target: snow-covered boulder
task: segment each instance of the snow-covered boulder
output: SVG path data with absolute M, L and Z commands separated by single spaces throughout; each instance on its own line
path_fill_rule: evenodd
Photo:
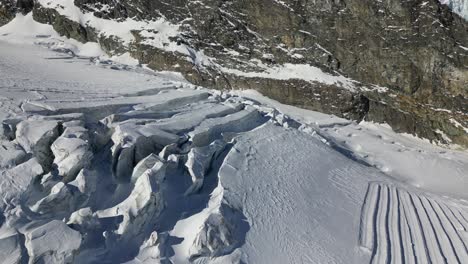
M 197 192 L 203 185 L 204 179 L 210 168 L 211 168 L 212 160 L 217 158 L 218 155 L 222 152 L 226 145 L 222 140 L 217 140 L 207 146 L 203 147 L 196 147 L 191 149 L 188 155 L 187 162 L 184 164 L 192 178 L 192 184 L 186 192 L 186 196 L 187 195 Z
M 72 263 L 75 255 L 81 244 L 81 236 L 79 232 L 72 229 L 63 222 L 58 220 L 53 220 L 45 224 L 29 231 L 25 233 L 25 246 L 28 252 L 30 259 L 29 263 L 41 263 L 56 264 Z

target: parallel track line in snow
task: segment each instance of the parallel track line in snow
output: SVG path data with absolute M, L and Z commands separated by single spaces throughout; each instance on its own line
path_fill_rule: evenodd
M 451 208 L 447 205 L 443 203 L 440 203 L 439 206 L 444 209 L 443 210 L 449 218 L 452 223 L 458 231 L 464 231 L 468 230 L 466 228 L 456 215 L 456 214 L 452 208 Z
M 399 211 L 400 209 L 400 231 L 402 235 L 402 247 L 404 248 L 403 255 L 403 263 L 413 264 L 417 263 L 417 257 L 415 251 L 415 245 L 414 243 L 415 239 L 413 236 L 412 231 L 409 226 L 408 219 L 407 214 L 406 216 L 404 205 L 401 196 L 400 192 L 397 188 L 396 191 L 400 206 Z
M 427 245 L 423 230 L 423 226 L 421 224 L 420 220 L 417 216 L 416 211 L 413 204 L 409 193 L 403 190 L 402 195 L 402 199 L 405 209 L 405 213 L 408 217 L 408 222 L 409 228 L 414 235 L 414 239 L 413 243 L 415 250 L 415 254 L 417 258 L 417 263 L 432 263 L 429 257 Z
M 443 203 L 439 203 L 435 202 L 441 209 L 449 220 L 449 221 L 452 225 L 452 226 L 455 230 L 456 233 L 463 244 L 465 249 L 465 254 L 468 254 L 468 241 L 465 241 L 461 234 L 463 232 L 465 232 L 465 228 L 463 226 L 455 216 L 452 211 L 448 206 Z M 468 255 L 467 258 L 468 260 Z
M 455 208 L 451 208 L 453 209 L 450 209 L 455 217 L 456 217 L 460 224 L 463 226 L 464 230 L 468 232 L 468 224 L 463 217 L 463 216 L 460 211 Z
M 390 205 L 389 224 L 388 226 L 390 231 L 389 234 L 390 245 L 391 245 L 390 249 L 391 263 L 402 263 L 405 261 L 401 258 L 404 254 L 404 249 L 402 245 L 401 231 L 400 206 L 395 187 L 391 186 L 389 189 L 390 200 Z
M 376 222 L 376 227 L 377 241 L 373 256 L 372 257 L 371 263 L 378 263 L 376 264 L 384 263 L 388 263 L 389 255 L 389 246 L 388 229 L 387 225 L 388 221 L 388 215 L 389 211 L 388 207 L 389 203 L 388 194 L 388 190 L 387 186 L 381 186 L 380 196 L 381 198 L 379 202 L 378 212 Z
M 439 217 L 434 210 L 428 199 L 425 197 L 418 197 L 423 205 L 430 220 L 433 230 L 436 235 L 435 237 L 437 241 L 442 254 L 445 258 L 447 263 L 459 263 L 458 257 L 453 247 L 452 243 L 449 239 L 447 233 L 445 229 L 446 228 L 441 222 Z
M 468 226 L 468 214 L 466 212 L 459 208 L 458 211 L 461 216 L 461 217 L 466 225 L 464 226 Z
M 380 186 L 376 184 L 371 183 L 368 187 L 366 196 L 365 201 L 363 205 L 361 217 L 360 237 L 359 240 L 361 246 L 367 249 L 371 252 L 373 248 L 374 244 L 373 238 L 373 234 L 375 218 L 375 212 L 377 212 L 379 193 Z
M 426 240 L 428 251 L 431 261 L 438 264 L 447 263 L 445 258 L 442 254 L 440 246 L 436 237 L 437 234 L 435 233 L 433 225 L 426 212 L 426 210 L 421 202 L 419 197 L 415 195 L 410 195 L 412 203 L 415 208 L 417 217 L 420 219 L 421 224 Z
M 447 214 L 440 206 L 436 201 L 428 201 L 431 203 L 434 210 L 439 218 L 440 221 L 445 230 L 447 237 L 451 244 L 458 261 L 459 262 L 464 259 L 468 259 L 467 248 L 452 222 L 450 220 L 447 216 Z

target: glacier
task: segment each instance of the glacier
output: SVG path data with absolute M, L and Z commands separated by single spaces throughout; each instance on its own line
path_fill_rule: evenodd
M 143 65 L 126 64 L 106 58 L 57 52 L 10 36 L 0 39 L 0 195 L 0 257 L 7 263 L 372 263 L 461 263 L 468 258 L 466 249 L 468 224 L 468 155 L 466 151 L 439 146 L 410 135 L 396 133 L 384 124 L 357 122 L 281 104 L 251 90 L 237 91 L 216 91 L 190 84 L 177 73 L 151 71 Z M 28 40 L 39 41 L 37 36 L 31 35 Z M 77 44 L 76 49 L 88 49 Z

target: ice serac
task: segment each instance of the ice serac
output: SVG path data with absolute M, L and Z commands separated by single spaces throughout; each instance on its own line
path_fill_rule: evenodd
M 160 247 L 159 249 L 161 242 L 161 238 L 155 230 L 154 232 L 152 232 L 148 239 L 144 242 L 140 248 L 138 255 L 135 259 L 135 260 L 128 263 L 129 264 L 144 264 L 163 263 L 161 260 Z
M 20 235 L 18 233 L 14 232 L 15 233 L 9 234 L 0 238 L 0 258 L 1 262 L 7 264 L 11 264 L 20 263 L 22 255 L 20 243 L 21 243 Z
M 158 156 L 153 153 L 152 153 L 137 164 L 133 170 L 132 176 L 131 178 L 131 182 L 135 183 L 140 176 L 148 170 L 153 168 L 157 164 L 158 167 L 162 167 L 164 165 L 164 161 Z
M 7 120 L 3 120 L 0 129 L 0 138 L 9 140 L 13 140 L 15 138 L 16 126 L 16 125 L 23 120 L 19 119 L 5 119 Z
M 139 125 L 131 122 L 119 124 L 115 129 L 112 139 L 114 145 L 112 149 L 113 155 L 113 172 L 117 179 L 125 181 L 129 180 L 134 166 L 140 161 L 152 153 L 158 153 L 167 145 L 181 142 L 182 138 L 174 134 L 166 132 L 160 129 L 154 124 Z
M 79 192 L 73 191 L 71 187 L 66 184 L 62 182 L 58 182 L 55 186 L 52 187 L 50 193 L 45 197 L 40 200 L 35 204 L 31 206 L 31 210 L 37 213 L 44 214 L 54 214 L 58 215 L 72 211 L 79 206 Z
M 89 197 L 95 193 L 97 184 L 98 184 L 98 180 L 99 180 L 95 172 L 86 169 L 82 169 L 78 174 L 74 181 L 70 182 L 69 185 L 76 187 L 79 192 L 83 195 L 87 197 Z
M 202 228 L 198 234 L 191 249 L 191 258 L 193 259 L 199 257 L 216 257 L 221 255 L 231 247 L 234 243 L 234 239 L 231 233 L 229 225 L 226 221 L 221 214 L 217 213 L 209 216 L 205 222 Z
M 220 140 L 216 140 L 208 146 L 202 147 L 196 147 L 191 149 L 188 155 L 187 161 L 185 165 L 192 179 L 192 184 L 186 192 L 185 194 L 188 195 L 196 192 L 203 186 L 204 178 L 208 172 L 211 167 L 213 159 L 216 159 L 218 155 L 222 152 L 226 145 L 226 143 Z
M 261 122 L 261 114 L 254 108 L 250 106 L 246 106 L 244 110 L 238 112 L 221 118 L 206 119 L 197 127 L 189 133 L 189 135 L 194 146 L 197 147 L 205 146 L 220 137 L 222 133 L 235 132 L 241 132 L 249 130 L 254 128 L 258 126 Z
M 130 238 L 138 234 L 141 234 L 143 228 L 145 228 L 145 223 L 152 221 L 161 213 L 165 206 L 165 204 L 162 193 L 163 183 L 166 176 L 166 169 L 167 165 L 157 162 L 154 166 L 143 173 L 136 181 L 133 189 L 129 196 L 123 201 L 114 207 L 103 210 L 96 213 L 99 217 L 113 217 L 122 215 L 123 219 L 115 233 Z
M 27 161 L 17 166 L 6 171 L 0 171 L 1 180 L 0 189 L 0 193 L 2 193 L 2 200 L 0 203 L 0 207 L 11 205 L 16 206 L 20 201 L 20 199 L 23 194 L 33 183 L 36 178 L 44 173 L 42 166 L 39 163 L 36 158 L 32 158 Z
M 53 160 L 53 154 L 50 148 L 53 142 L 59 135 L 59 125 L 58 121 L 52 120 L 26 120 L 21 122 L 17 125 L 16 134 L 16 140 L 23 148 L 27 153 L 31 153 L 37 158 L 38 162 L 42 165 L 45 170 L 49 170 L 52 164 Z
M 201 262 L 214 259 L 219 258 L 220 263 L 223 263 L 223 256 L 229 259 L 228 263 L 243 263 L 235 256 L 239 253 L 235 252 L 236 247 L 240 246 L 244 241 L 245 223 L 242 214 L 236 209 L 227 204 L 225 200 L 221 200 L 218 208 L 213 211 L 205 220 L 200 228 L 197 232 L 196 236 L 189 250 L 189 254 L 192 261 L 196 260 Z M 214 260 L 213 263 L 219 263 Z
M 12 167 L 13 166 L 18 165 L 26 159 L 27 159 L 27 157 L 26 153 L 20 145 L 16 143 L 15 142 L 2 140 L 0 138 L 0 168 Z
M 25 234 L 25 245 L 30 258 L 30 263 L 48 263 L 55 264 L 72 263 L 75 255 L 81 243 L 81 237 L 80 233 L 72 229 L 60 220 L 53 220 L 52 221 L 33 229 Z
M 89 143 L 88 132 L 85 128 L 77 126 L 72 127 L 67 127 L 62 135 L 52 144 L 51 149 L 55 158 L 53 162 L 57 168 L 59 175 L 63 177 L 66 182 L 72 180 L 76 177 L 80 170 L 88 166 L 92 160 L 93 154 Z

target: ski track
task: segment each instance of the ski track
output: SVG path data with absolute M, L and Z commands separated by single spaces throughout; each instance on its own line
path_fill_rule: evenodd
M 360 247 L 371 254 L 371 263 L 449 263 L 465 263 L 468 258 L 468 239 L 466 226 L 467 222 L 465 218 L 466 209 L 446 199 L 427 194 L 419 194 L 389 184 L 372 182 L 369 185 L 362 209 L 359 239 Z

